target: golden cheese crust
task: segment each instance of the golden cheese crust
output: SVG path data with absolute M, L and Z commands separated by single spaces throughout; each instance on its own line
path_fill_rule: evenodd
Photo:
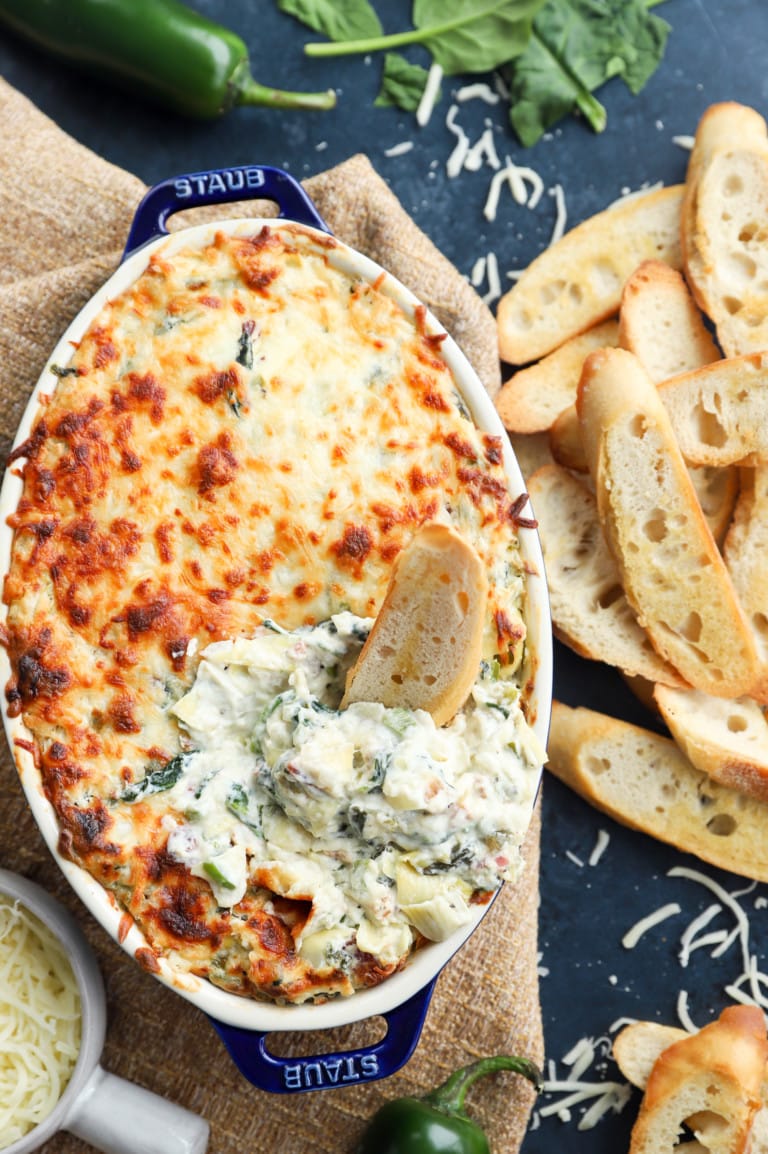
M 426 332 L 423 309 L 409 318 L 381 286 L 352 279 L 334 263 L 335 244 L 288 225 L 239 236 L 220 233 L 204 248 L 159 249 L 132 287 L 107 304 L 57 376 L 27 441 L 12 454 L 23 476 L 23 495 L 11 520 L 15 540 L 4 593 L 12 676 L 6 690 L 9 713 L 22 717 L 31 734 L 43 784 L 60 822 L 60 849 L 111 891 L 148 940 L 139 960 L 153 970 L 160 955 L 232 992 L 295 1002 L 375 984 L 393 970 L 362 953 L 352 973 L 315 972 L 295 948 L 295 929 L 307 916 L 309 903 L 275 896 L 256 872 L 243 899 L 230 910 L 217 906 L 211 887 L 168 853 L 163 791 L 131 799 L 131 786 L 171 763 L 181 750 L 179 726 L 168 709 L 190 688 L 201 651 L 210 641 L 249 635 L 266 618 L 287 629 L 319 622 L 346 608 L 363 617 L 376 616 L 395 557 L 418 526 L 433 519 L 453 524 L 473 543 L 486 564 L 490 586 L 483 655 L 514 671 L 524 648 L 522 569 L 515 536 L 520 503 L 509 492 L 499 439 L 479 432 L 470 420 L 441 354 L 441 338 Z

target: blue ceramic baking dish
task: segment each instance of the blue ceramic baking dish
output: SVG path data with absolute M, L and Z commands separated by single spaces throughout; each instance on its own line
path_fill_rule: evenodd
M 298 1093 L 376 1080 L 390 1075 L 408 1061 L 418 1041 L 438 974 L 489 910 L 479 905 L 472 921 L 443 942 L 432 943 L 416 952 L 403 969 L 375 987 L 322 1004 L 276 1005 L 238 997 L 173 967 L 171 959 L 161 959 L 158 978 L 208 1015 L 241 1073 L 258 1088 L 277 1093 Z M 52 353 L 50 364 L 62 364 L 107 300 L 125 290 L 143 271 L 151 254 L 160 247 L 205 242 L 221 229 L 249 233 L 264 223 L 277 227 L 282 219 L 316 232 L 326 252 L 329 229 L 303 188 L 291 175 L 279 169 L 254 165 L 185 174 L 165 181 L 150 189 L 137 209 L 120 267 L 77 317 Z M 131 956 L 148 945 L 136 926 L 120 935 L 121 914 L 110 896 L 90 875 L 59 854 L 57 817 L 43 793 L 23 721 L 4 715 L 4 723 L 26 796 L 50 850 L 82 901 L 110 934 Z M 552 668 L 550 617 L 541 549 L 535 529 L 520 529 L 520 547 L 526 567 L 526 617 L 530 652 L 537 655 L 527 713 L 543 747 L 546 741 L 550 713 Z M 448 335 L 440 347 L 469 412 L 480 429 L 502 439 L 511 494 L 523 493 L 525 484 L 494 405 L 463 354 Z M 268 1047 L 270 1033 L 324 1031 L 374 1017 L 384 1017 L 387 1032 L 379 1042 L 360 1048 L 288 1058 L 276 1056 Z M 276 203 L 280 216 L 229 220 L 167 231 L 167 218 L 183 209 L 253 199 Z M 372 260 L 335 240 L 329 256 L 341 268 L 383 288 L 411 315 L 419 303 L 412 293 Z M 16 508 L 22 488 L 19 476 L 9 470 L 0 493 L 0 562 L 7 572 L 12 539 L 5 516 Z M 47 368 L 31 398 L 14 444 L 21 444 L 28 436 L 43 397 L 56 382 Z M 429 332 L 445 332 L 434 316 L 426 315 Z M 5 663 L 4 682 L 11 673 L 4 649 L 0 661 Z

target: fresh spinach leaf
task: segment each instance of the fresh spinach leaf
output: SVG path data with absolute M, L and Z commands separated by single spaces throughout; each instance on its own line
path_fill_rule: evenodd
M 531 39 L 526 49 L 511 65 L 505 76 L 510 90 L 510 121 L 524 146 L 532 145 L 549 128 L 577 107 L 595 132 L 603 131 L 607 118 L 605 109 L 592 93 L 613 76 L 621 75 L 633 93 L 638 93 L 661 61 L 669 31 L 667 23 L 649 12 L 646 0 L 547 0 L 535 19 Z
M 428 70 L 418 65 L 412 64 L 398 53 L 387 53 L 385 56 L 381 87 L 374 106 L 395 106 L 410 112 L 414 111 L 418 108 L 428 76 Z
M 173 787 L 179 779 L 184 769 L 184 755 L 180 754 L 163 764 L 152 761 L 148 763 L 144 778 L 125 787 L 119 797 L 121 801 L 132 802 L 149 795 L 167 790 Z
M 385 36 L 375 36 L 342 43 L 322 42 L 305 45 L 305 53 L 312 56 L 333 56 L 393 49 L 412 44 L 424 44 L 446 75 L 483 72 L 493 70 L 523 51 L 530 37 L 532 20 L 545 0 L 415 0 L 413 10 L 414 29 Z
M 367 0 L 278 0 L 278 7 L 284 12 L 300 20 L 315 31 L 322 33 L 334 41 L 356 40 L 362 37 L 375 37 L 380 35 L 382 30 L 378 16 Z
M 465 0 L 414 0 L 413 19 L 424 43 L 446 75 L 491 71 L 514 58 L 525 49 L 531 35 L 531 23 L 544 0 L 474 0 L 470 4 Z

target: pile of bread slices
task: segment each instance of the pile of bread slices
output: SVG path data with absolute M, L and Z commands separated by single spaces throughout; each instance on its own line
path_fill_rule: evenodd
M 713 864 L 762 881 L 768 880 L 768 601 L 768 132 L 764 118 L 746 106 L 727 102 L 709 107 L 698 127 L 684 184 L 628 197 L 572 230 L 535 260 L 498 304 L 500 357 L 517 368 L 495 400 L 526 479 L 544 550 L 555 634 L 576 652 L 616 667 L 666 722 L 671 738 L 590 709 L 554 704 L 548 769 L 607 814 Z
M 758 112 L 735 103 L 712 105 L 699 123 L 684 184 L 626 198 L 571 231 L 534 261 L 498 306 L 501 360 L 518 367 L 495 400 L 526 480 L 543 547 L 555 634 L 579 654 L 618 668 L 641 699 L 665 721 L 670 738 L 594 710 L 554 702 L 548 770 L 609 815 L 713 864 L 758 880 L 768 881 L 768 449 L 768 128 Z M 768 1045 L 765 1016 L 757 1006 L 738 1005 L 695 1034 L 645 1021 L 628 1026 L 614 1039 L 614 1057 L 626 1078 L 645 1092 L 631 1140 L 630 1154 L 670 1154 L 687 1134 L 686 1152 L 768 1154 Z

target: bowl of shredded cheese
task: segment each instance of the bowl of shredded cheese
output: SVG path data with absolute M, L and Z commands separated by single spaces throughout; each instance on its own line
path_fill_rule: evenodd
M 202 1118 L 164 1098 L 105 1071 L 99 1064 L 106 1033 L 106 998 L 99 966 L 80 928 L 67 911 L 41 887 L 18 875 L 0 868 L 0 1153 L 29 1154 L 60 1130 L 67 1130 L 107 1154 L 203 1154 L 208 1145 L 209 1126 Z

